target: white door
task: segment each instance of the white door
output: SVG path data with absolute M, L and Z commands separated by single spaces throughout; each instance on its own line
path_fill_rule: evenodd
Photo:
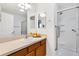
M 59 49 L 62 48 L 70 50 L 76 51 L 76 43 L 77 37 L 78 25 L 78 21 L 77 16 L 78 16 L 76 12 L 78 10 L 76 9 L 73 9 L 64 11 L 61 13 L 60 13 L 59 17 L 60 15 L 60 19 L 58 20 L 60 20 L 59 24 L 60 28 L 60 36 L 58 40 L 58 47 Z
M 7 14 L 9 13 L 2 12 L 1 15 L 1 17 L 0 28 L 1 26 L 0 30 L 1 28 L 0 35 L 7 36 L 14 35 L 12 33 L 14 29 L 13 27 L 14 23 L 12 22 L 14 22 L 13 17 L 15 17 L 11 14 Z

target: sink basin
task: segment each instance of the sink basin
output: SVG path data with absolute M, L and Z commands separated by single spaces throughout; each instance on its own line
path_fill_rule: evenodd
M 24 39 L 25 44 L 26 43 L 29 43 L 38 41 L 42 38 L 36 38 L 30 37 L 26 39 Z

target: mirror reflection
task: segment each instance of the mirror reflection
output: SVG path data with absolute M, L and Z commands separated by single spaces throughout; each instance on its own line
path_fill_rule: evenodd
M 40 13 L 38 16 L 38 28 L 45 28 L 46 26 L 46 14 L 44 13 Z
M 35 16 L 34 15 L 30 17 L 30 26 L 31 24 L 30 28 L 33 29 L 35 28 Z
M 9 35 L 7 36 L 12 35 L 26 35 L 27 33 L 27 13 L 26 15 L 27 9 L 30 9 L 31 7 L 31 5 L 26 3 L 0 3 L 0 36 L 5 36 Z

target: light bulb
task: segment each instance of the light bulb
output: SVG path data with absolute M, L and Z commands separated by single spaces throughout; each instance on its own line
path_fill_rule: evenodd
M 31 8 L 31 5 L 27 4 L 25 4 L 25 9 L 27 9 Z
M 18 4 L 19 7 L 23 9 L 24 9 L 24 6 L 22 4 Z
M 22 9 L 19 10 L 22 12 L 24 12 L 24 10 Z
M 26 10 L 32 7 L 31 6 L 31 5 L 27 3 L 21 3 L 17 5 L 21 8 L 20 11 L 23 12 L 25 11 L 23 10 Z
M 41 13 L 40 15 L 41 17 L 45 17 L 46 16 L 45 13 Z

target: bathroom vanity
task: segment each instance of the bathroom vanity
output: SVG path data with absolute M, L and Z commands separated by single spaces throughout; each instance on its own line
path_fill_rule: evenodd
M 46 40 L 44 40 L 46 39 L 42 40 L 31 45 L 22 49 L 11 54 L 8 56 L 42 56 L 46 55 Z
M 45 37 L 37 38 L 30 38 L 30 37 L 26 39 L 20 39 L 16 40 L 3 43 L 0 44 L 0 55 L 5 56 L 3 55 L 10 56 L 45 56 L 46 54 L 46 38 Z

